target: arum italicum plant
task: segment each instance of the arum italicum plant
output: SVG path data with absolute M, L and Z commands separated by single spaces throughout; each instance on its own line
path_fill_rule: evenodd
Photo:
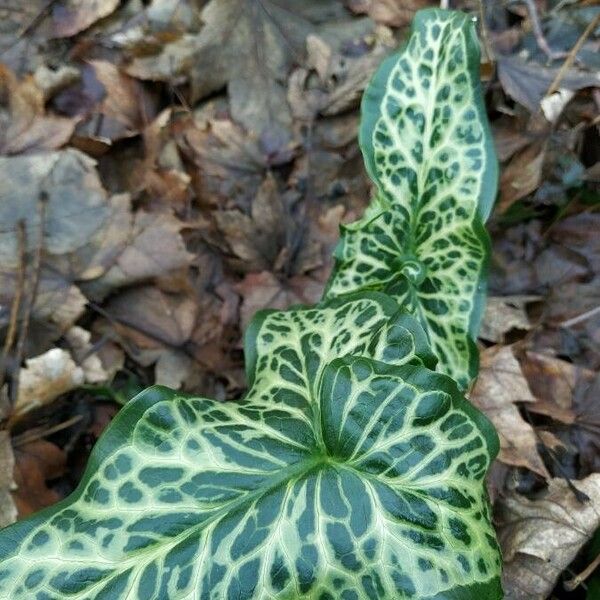
M 364 219 L 345 229 L 336 255 L 337 263 L 323 301 L 316 306 L 258 313 L 246 333 L 245 346 L 249 391 L 241 401 L 222 403 L 154 387 L 140 394 L 123 408 L 98 442 L 79 488 L 63 502 L 0 532 L 0 597 L 12 599 L 271 599 L 360 600 L 364 599 L 493 600 L 501 598 L 499 552 L 491 522 L 483 478 L 499 446 L 490 422 L 460 395 L 478 369 L 474 338 L 480 318 L 488 243 L 482 222 L 489 214 L 496 185 L 496 168 L 478 82 L 479 51 L 472 22 L 460 13 L 428 9 L 418 13 L 406 47 L 383 63 L 364 96 L 360 140 L 368 171 L 376 187 L 376 196 Z

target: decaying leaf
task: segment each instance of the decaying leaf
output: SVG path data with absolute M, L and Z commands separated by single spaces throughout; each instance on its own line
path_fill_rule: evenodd
M 83 370 L 78 367 L 68 352 L 59 348 L 54 348 L 41 355 L 27 360 L 24 368 L 19 371 L 19 391 L 11 417 L 15 421 L 31 410 L 49 404 L 60 395 L 65 393 L 81 385 L 85 379 Z
M 312 34 L 307 37 L 307 67 L 300 67 L 291 74 L 289 85 L 288 98 L 294 117 L 306 121 L 312 122 L 318 114 L 330 116 L 342 113 L 358 106 L 362 94 L 375 70 L 385 56 L 396 44 L 389 28 L 380 27 L 370 36 L 375 38 L 368 51 L 363 52 L 356 56 L 346 56 L 338 51 L 322 37 Z M 310 77 L 311 69 L 315 70 L 319 77 L 319 84 L 314 83 L 314 78 Z
M 531 393 L 518 361 L 515 357 L 511 346 L 496 346 L 482 351 L 480 359 L 480 374 L 470 395 L 471 401 L 487 415 L 496 427 L 500 440 L 499 460 L 510 465 L 525 467 L 548 479 L 549 474 L 537 450 L 537 440 L 534 430 L 521 416 L 515 403 L 535 403 L 536 399 Z
M 96 232 L 101 228 L 111 212 L 106 193 L 99 180 L 94 161 L 82 153 L 71 149 L 62 151 L 13 157 L 0 157 L 0 196 L 3 200 L 0 206 L 0 221 L 4 224 L 0 236 L 0 258 L 4 266 L 18 266 L 18 252 L 16 231 L 19 220 L 25 221 L 27 250 L 32 251 L 38 242 L 40 223 L 40 203 L 44 203 L 44 251 L 53 255 L 65 255 L 83 247 Z
M 0 108 L 0 155 L 7 155 L 54 150 L 65 145 L 75 130 L 77 119 L 54 115 L 46 114 L 45 103 L 47 97 L 44 89 L 39 86 L 35 77 L 29 76 L 20 81 L 6 66 L 0 64 L 0 98 L 5 99 L 8 105 L 6 114 Z
M 193 372 L 195 366 L 194 362 L 188 355 L 181 351 L 173 350 L 168 349 L 160 353 L 155 365 L 155 380 L 157 385 L 163 385 L 175 389 L 181 389 L 185 384 L 189 385 Z
M 539 296 L 492 296 L 487 299 L 485 312 L 479 337 L 483 339 L 497 343 L 503 342 L 505 334 L 514 329 L 524 330 L 527 331 L 532 327 L 525 308 L 528 303 L 540 300 Z
M 569 439 L 578 452 L 578 462 L 582 473 L 587 474 L 600 471 L 600 376 L 597 371 L 570 363 L 553 356 L 528 351 L 522 366 L 537 401 L 529 406 L 530 411 L 552 418 L 555 422 L 568 426 Z
M 187 251 L 180 232 L 183 226 L 182 222 L 168 212 L 160 213 L 149 213 L 143 210 L 137 210 L 131 229 L 128 233 L 126 242 L 122 246 L 122 252 L 115 258 L 114 263 L 103 276 L 91 282 L 83 288 L 95 295 L 103 296 L 110 291 L 127 284 L 131 284 L 165 275 L 171 271 L 188 266 L 193 256 Z
M 222 205 L 227 201 L 239 206 L 248 206 L 258 190 L 268 166 L 274 163 L 259 149 L 256 138 L 245 135 L 243 130 L 229 119 L 210 119 L 205 122 L 193 122 L 185 125 L 179 138 L 180 145 L 200 171 L 197 186 L 197 193 L 204 203 Z
M 116 9 L 121 0 L 66 0 L 59 3 L 53 3 L 52 9 L 52 13 L 55 35 L 58 37 L 69 37 L 75 35 L 91 26 L 95 22 L 109 15 Z
M 74 326 L 66 332 L 65 339 L 68 344 L 75 359 L 83 371 L 85 383 L 99 383 L 106 382 L 109 377 L 103 366 L 101 359 L 94 351 L 91 341 L 91 333 L 79 326 Z
M 26 346 L 26 356 L 37 354 L 50 348 L 52 343 L 67 331 L 84 313 L 87 300 L 79 288 L 55 270 L 43 267 L 39 275 L 36 298 L 32 308 L 31 316 L 32 326 L 30 330 L 30 338 Z M 15 267 L 4 270 L 0 267 L 0 305 L 9 306 L 13 303 L 18 287 L 19 270 Z M 7 327 L 11 315 L 7 310 L 0 314 L 0 327 Z
M 152 286 L 142 286 L 127 290 L 110 300 L 107 306 L 107 313 L 115 318 L 111 323 L 128 353 L 139 363 L 145 366 L 156 364 L 156 380 L 165 385 L 170 385 L 178 388 L 189 379 L 192 372 L 191 349 L 187 348 L 190 342 L 199 313 L 199 307 L 193 296 L 182 294 L 168 294 Z
M 17 517 L 17 509 L 12 496 L 15 485 L 13 474 L 15 462 L 9 431 L 3 430 L 0 433 L 0 527 L 5 527 L 16 521 Z
M 259 271 L 273 268 L 280 253 L 287 245 L 287 222 L 290 218 L 286 211 L 276 182 L 272 176 L 268 176 L 261 185 L 251 206 L 251 215 L 247 215 L 237 210 L 216 211 L 214 215 L 219 231 L 223 236 L 235 259 L 235 263 L 246 271 Z
M 313 304 L 319 300 L 323 292 L 324 282 L 320 282 L 306 276 L 299 276 L 283 281 L 271 272 L 264 271 L 260 273 L 249 273 L 237 287 L 243 298 L 241 310 L 241 325 L 244 330 L 256 311 L 267 308 L 276 309 L 284 309 L 296 304 Z
M 500 181 L 500 197 L 497 210 L 503 214 L 511 205 L 535 191 L 540 186 L 542 175 L 542 169 L 546 152 L 546 144 L 542 142 L 529 145 L 513 156 L 509 163 L 502 171 Z
M 142 131 L 145 152 L 145 156 L 132 174 L 133 186 L 138 193 L 144 191 L 153 199 L 156 205 L 176 207 L 187 206 L 193 195 L 191 184 L 192 178 L 186 171 L 183 159 L 177 141 L 173 136 L 173 112 L 170 108 L 164 110 L 155 117 Z
M 524 124 L 520 122 L 515 122 L 511 119 L 501 118 L 496 122 L 492 123 L 492 127 L 495 145 L 499 161 L 504 162 L 511 158 L 517 152 L 533 142 L 535 136 L 530 132 Z
M 547 67 L 534 62 L 527 62 L 520 57 L 500 55 L 497 60 L 498 74 L 502 85 L 506 93 L 535 114 L 539 110 L 541 102 L 558 72 L 558 68 Z M 572 90 L 577 90 L 588 87 L 598 86 L 600 82 L 599 74 L 574 71 L 566 74 L 561 80 L 561 89 Z
M 561 573 L 572 561 L 583 546 L 591 537 L 600 524 L 600 474 L 593 474 L 583 480 L 572 482 L 579 492 L 579 499 L 563 479 L 550 479 L 547 492 L 532 501 L 514 491 L 500 501 L 497 512 L 498 532 L 504 559 L 503 584 L 506 600 L 543 600 L 548 597 Z
M 77 146 L 84 149 L 96 147 L 105 151 L 113 142 L 137 135 L 154 117 L 156 112 L 154 99 L 142 83 L 125 74 L 115 64 L 102 60 L 93 60 L 88 62 L 93 71 L 93 76 L 88 69 L 84 74 L 85 91 L 89 94 L 94 105 L 89 116 L 77 127 L 76 138 Z
M 588 386 L 593 379 L 595 374 L 591 371 L 579 368 L 572 364 L 552 356 L 528 351 L 523 362 L 523 372 L 527 378 L 530 387 L 537 400 L 529 406 L 529 410 L 538 414 L 546 415 L 557 421 L 567 424 L 573 424 L 576 417 L 573 407 L 574 394 L 578 385 Z
M 400 2 L 397 0 L 349 0 L 348 4 L 350 9 L 358 13 L 367 14 L 376 22 L 396 27 L 404 27 L 409 23 L 417 10 L 436 4 L 435 2 L 424 0 L 404 0 Z
M 594 378 L 590 384 L 580 389 L 580 393 L 574 393 L 574 404 L 576 415 L 576 423 L 577 427 L 572 434 L 579 449 L 581 468 L 584 473 L 600 472 L 600 401 L 600 374 L 596 373 Z
M 600 214 L 586 211 L 576 215 L 571 216 L 561 221 L 551 230 L 550 237 L 554 242 L 563 245 L 585 257 L 588 261 L 590 266 L 596 273 L 600 272 L 600 236 L 597 235 L 600 228 Z
M 57 478 L 65 472 L 66 466 L 66 454 L 56 445 L 46 440 L 38 439 L 18 446 L 15 451 L 15 476 L 16 488 L 13 494 L 13 498 L 18 510 L 18 515 L 22 518 L 57 502 L 61 499 L 60 494 L 49 487 L 48 482 Z
M 142 286 L 127 290 L 110 300 L 107 306 L 107 312 L 112 315 L 119 323 L 136 330 L 150 339 L 168 346 L 180 347 L 190 338 L 197 315 L 195 303 L 193 297 L 165 293 L 153 286 Z
M 2 63 L 14 71 L 20 76 L 34 71 L 49 58 L 53 56 L 56 49 L 48 44 L 48 39 L 52 34 L 52 25 L 50 19 L 39 19 L 38 15 L 43 14 L 48 7 L 48 0 L 29 0 L 25 2 L 21 0 L 4 0 L 0 5 L 0 17 L 2 24 L 0 36 L 0 48 Z M 37 17 L 37 28 L 30 27 Z M 30 28 L 29 35 L 22 34 Z
M 257 2 L 242 0 L 211 0 L 200 14 L 205 26 L 198 35 L 186 34 L 173 42 L 162 47 L 157 55 L 136 57 L 127 69 L 130 74 L 141 78 L 176 82 L 178 78 L 190 78 L 195 100 L 227 86 L 233 118 L 275 148 L 286 146 L 292 140 L 290 111 L 286 98 L 285 81 L 292 63 L 304 54 L 306 36 L 322 21 L 344 15 L 342 4 L 334 0 L 261 0 Z

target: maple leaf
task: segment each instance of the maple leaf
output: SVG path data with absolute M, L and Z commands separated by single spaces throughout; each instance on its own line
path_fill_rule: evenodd
M 157 55 L 136 57 L 127 69 L 129 73 L 140 78 L 171 81 L 187 76 L 192 84 L 192 99 L 196 100 L 227 86 L 233 118 L 250 131 L 260 136 L 265 145 L 284 146 L 291 138 L 291 113 L 286 97 L 286 80 L 292 65 L 304 57 L 306 37 L 321 23 L 345 16 L 345 10 L 339 0 L 210 0 L 200 15 L 205 25 L 199 34 L 185 34 L 173 42 L 164 46 Z

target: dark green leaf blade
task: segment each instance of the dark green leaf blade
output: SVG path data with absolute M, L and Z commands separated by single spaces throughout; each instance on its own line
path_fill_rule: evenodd
M 96 447 L 82 483 L 74 495 L 58 505 L 0 533 L 0 596 L 16 600 L 28 598 L 250 599 L 283 598 L 470 598 L 470 590 L 476 589 L 482 598 L 498 599 L 499 554 L 491 527 L 483 477 L 499 445 L 490 424 L 463 399 L 450 379 L 415 365 L 396 366 L 358 357 L 338 358 L 323 368 L 318 388 L 321 419 L 318 433 L 296 415 L 293 401 L 260 405 L 273 390 L 256 384 L 243 401 L 226 403 L 181 396 L 163 389 L 150 389 L 133 400 L 118 415 Z
M 432 347 L 439 360 L 438 369 L 454 378 L 464 389 L 477 372 L 477 351 L 474 341 L 479 327 L 485 294 L 485 281 L 489 252 L 488 236 L 482 224 L 489 216 L 497 190 L 497 164 L 479 82 L 479 48 L 473 24 L 465 14 L 432 9 L 418 12 L 410 38 L 402 51 L 386 60 L 375 75 L 363 98 L 360 141 L 367 170 L 376 186 L 376 196 L 363 219 L 343 229 L 336 255 L 336 267 L 327 288 L 327 298 L 362 289 L 381 290 L 393 295 L 402 307 L 419 317 L 428 334 Z

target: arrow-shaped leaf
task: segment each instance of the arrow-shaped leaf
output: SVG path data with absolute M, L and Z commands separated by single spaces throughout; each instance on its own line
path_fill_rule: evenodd
M 421 345 L 426 336 L 413 318 L 395 314 L 395 303 L 378 294 L 363 294 L 315 308 L 260 314 L 247 337 L 252 388 L 242 401 L 225 403 L 179 395 L 163 388 L 151 388 L 126 405 L 97 444 L 79 489 L 62 503 L 5 530 L 0 537 L 0 596 L 11 600 L 63 598 L 215 599 L 316 598 L 320 599 L 413 598 L 500 598 L 499 559 L 482 478 L 499 446 L 491 424 L 462 397 L 451 380 L 420 365 L 432 357 Z
M 376 197 L 363 219 L 343 229 L 342 239 L 336 253 L 337 263 L 325 297 L 336 297 L 346 292 L 364 289 L 382 290 L 394 296 L 402 307 L 418 316 L 426 330 L 434 352 L 439 358 L 438 369 L 454 378 L 464 389 L 477 372 L 477 351 L 474 341 L 479 327 L 485 290 L 485 274 L 489 251 L 488 236 L 482 224 L 490 213 L 497 189 L 497 165 L 479 83 L 479 49 L 473 23 L 462 13 L 432 9 L 417 13 L 409 40 L 402 51 L 386 60 L 375 75 L 363 98 L 360 141 L 368 173 L 376 186 Z

